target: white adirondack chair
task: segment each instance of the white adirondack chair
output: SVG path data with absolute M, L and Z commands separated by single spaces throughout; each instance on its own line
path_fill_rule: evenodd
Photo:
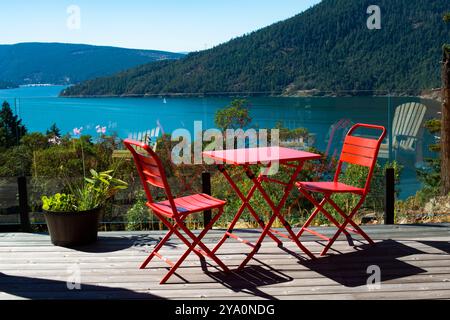
M 151 146 L 153 150 L 156 150 L 157 144 L 157 139 L 159 136 L 160 132 L 160 128 L 158 127 L 151 130 L 146 130 L 148 131 L 130 133 L 127 138 L 137 141 L 145 143 Z
M 156 151 L 157 145 L 157 138 L 159 137 L 160 133 L 160 127 L 158 126 L 159 127 L 149 130 L 148 130 L 141 132 L 135 132 L 128 134 L 128 138 L 133 140 L 145 143 L 152 147 L 152 149 Z M 131 153 L 127 150 L 114 150 L 113 153 L 112 157 L 115 158 L 132 158 Z
M 400 151 L 407 152 L 415 152 L 419 141 L 419 134 L 427 109 L 426 105 L 416 102 L 411 102 L 400 105 L 396 108 L 392 125 L 392 148 L 395 154 Z M 386 138 L 386 142 L 382 144 L 380 149 L 379 156 L 381 158 L 389 158 L 389 142 Z

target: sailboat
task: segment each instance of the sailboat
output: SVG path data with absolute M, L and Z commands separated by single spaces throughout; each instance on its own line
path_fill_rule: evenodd
M 163 100 L 164 105 L 165 104 L 167 104 L 167 101 L 165 97 Z

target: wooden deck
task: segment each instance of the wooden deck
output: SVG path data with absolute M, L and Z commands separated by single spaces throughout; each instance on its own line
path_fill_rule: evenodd
M 355 247 L 349 246 L 346 239 L 340 239 L 334 247 L 338 251 L 331 251 L 329 256 L 310 261 L 303 255 L 297 256 L 288 251 L 299 252 L 292 243 L 286 243 L 286 252 L 279 249 L 269 240 L 264 243 L 260 251 L 243 272 L 224 275 L 212 264 L 206 263 L 207 272 L 203 271 L 197 256 L 191 255 L 188 261 L 166 285 L 159 285 L 159 281 L 166 272 L 165 265 L 157 259 L 151 262 L 148 269 L 139 271 L 138 267 L 162 233 L 158 232 L 119 232 L 101 233 L 97 244 L 75 250 L 52 246 L 47 235 L 16 233 L 0 233 L 0 299 L 232 299 L 450 299 L 450 224 L 413 226 L 369 226 L 364 228 L 377 242 L 376 246 L 369 247 L 358 241 L 353 242 Z M 233 269 L 241 262 L 248 247 L 230 239 L 219 252 L 221 259 Z M 381 269 L 381 283 L 379 289 L 367 288 L 367 268 L 374 265 Z M 163 254 L 174 258 L 185 249 L 176 241 L 163 249 Z M 82 290 L 67 290 L 67 284 L 78 267 Z M 316 253 L 323 247 L 311 237 L 304 237 L 303 242 Z M 242 237 L 253 239 L 259 234 L 254 230 L 242 230 L 237 233 Z M 211 244 L 217 241 L 223 231 L 214 230 L 205 241 Z M 330 233 L 332 229 L 321 228 L 321 232 Z

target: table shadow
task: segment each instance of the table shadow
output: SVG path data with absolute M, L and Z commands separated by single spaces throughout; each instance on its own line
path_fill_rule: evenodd
M 328 255 L 324 257 L 320 257 L 316 259 L 298 263 L 338 283 L 348 287 L 356 287 L 369 284 L 372 284 L 370 277 L 374 274 L 374 270 L 379 269 L 381 282 L 402 278 L 419 274 L 426 273 L 426 270 L 412 265 L 398 259 L 410 255 L 421 254 L 425 253 L 393 240 L 387 240 L 371 245 L 365 245 L 356 247 L 357 251 L 349 253 Z
M 279 284 L 293 281 L 293 278 L 267 265 L 256 259 L 253 259 L 263 265 L 255 265 L 247 266 L 239 271 L 231 271 L 230 273 L 218 272 L 206 272 L 213 280 L 234 291 L 235 292 L 243 292 L 258 297 L 270 300 L 278 300 L 277 298 L 259 289 L 260 287 Z

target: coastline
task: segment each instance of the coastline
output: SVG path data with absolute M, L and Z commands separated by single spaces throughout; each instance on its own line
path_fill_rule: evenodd
M 46 83 L 44 84 L 38 83 L 36 84 L 28 84 L 18 85 L 17 87 L 23 88 L 32 87 L 43 87 L 60 86 L 64 86 L 67 84 L 56 84 Z
M 395 91 L 377 90 L 356 91 L 352 90 L 338 91 L 340 92 L 330 91 L 322 91 L 317 89 L 307 90 L 302 90 L 278 92 L 233 92 L 227 93 L 219 92 L 197 93 L 170 93 L 138 94 L 126 94 L 116 95 L 112 94 L 98 95 L 63 95 L 64 90 L 75 84 L 52 84 L 48 83 L 44 84 L 39 83 L 37 84 L 27 84 L 4 87 L 0 87 L 0 90 L 5 90 L 25 88 L 52 87 L 64 86 L 65 88 L 55 97 L 64 98 L 94 99 L 109 98 L 195 98 L 218 97 L 244 98 L 257 97 L 290 98 L 322 98 L 369 97 L 410 97 L 433 101 L 442 103 L 441 88 L 436 88 L 421 90 L 399 90 Z
M 261 92 L 253 93 L 246 92 L 214 93 L 166 93 L 144 94 L 125 94 L 115 95 L 111 94 L 99 95 L 64 95 L 60 93 L 57 97 L 66 98 L 87 98 L 146 98 L 165 97 L 180 98 L 194 98 L 217 97 L 234 97 L 238 98 L 261 97 L 292 98 L 305 98 L 322 97 L 326 98 L 359 97 L 365 97 L 369 96 L 374 97 L 414 97 L 422 99 L 431 100 L 442 102 L 441 93 L 441 88 L 418 91 L 420 90 L 402 91 L 360 91 L 356 92 L 351 90 L 338 92 L 313 90 L 304 90 L 288 93 L 285 92 L 281 93 Z
M 20 87 L 19 86 L 13 83 L 7 82 L 6 81 L 4 82 L 0 81 L 0 90 L 16 89 Z

